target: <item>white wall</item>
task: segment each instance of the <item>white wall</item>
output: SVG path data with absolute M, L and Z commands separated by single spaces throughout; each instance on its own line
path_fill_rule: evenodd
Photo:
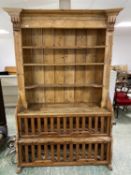
M 14 46 L 13 33 L 12 24 L 11 24 L 9 16 L 5 12 L 1 11 L 0 12 L 0 29 L 3 29 L 9 32 L 9 34 L 0 34 L 0 71 L 4 71 L 5 66 L 13 66 L 15 65 L 15 61 Z
M 15 59 L 14 48 L 13 39 L 11 38 L 1 38 L 0 41 L 0 71 L 4 71 L 5 66 L 15 66 Z
M 115 65 L 127 64 L 128 65 L 128 69 L 131 70 L 131 31 L 130 31 L 131 29 L 119 29 L 123 31 L 115 31 L 114 36 L 113 51 L 112 60 L 112 64 Z

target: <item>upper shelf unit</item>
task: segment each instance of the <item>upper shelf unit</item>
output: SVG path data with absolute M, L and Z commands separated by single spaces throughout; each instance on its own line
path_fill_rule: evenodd
M 22 95 L 22 101 L 25 107 L 32 102 L 39 103 L 69 103 L 83 102 L 90 103 L 96 103 L 104 107 L 108 99 L 109 70 L 106 65 L 110 66 L 112 43 L 112 37 L 115 21 L 120 9 L 100 10 L 27 10 L 17 9 L 16 11 L 8 9 L 8 13 L 10 13 L 14 31 L 16 44 L 15 46 L 16 50 L 17 69 L 19 81 L 20 91 Z

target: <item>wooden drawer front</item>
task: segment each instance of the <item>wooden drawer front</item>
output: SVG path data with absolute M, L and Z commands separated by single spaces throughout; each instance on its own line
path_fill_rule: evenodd
M 51 136 L 55 135 L 60 136 L 73 136 L 81 134 L 84 135 L 88 136 L 97 135 L 110 135 L 111 116 L 88 116 L 82 115 L 84 116 L 18 116 L 18 120 L 19 134 L 20 137 L 29 137 L 38 136 L 38 137 L 43 135 L 44 136 Z
M 59 165 L 74 165 L 95 164 L 107 164 L 110 162 L 111 146 L 110 142 L 96 142 L 91 141 L 88 143 L 85 138 L 84 138 L 82 142 L 81 143 L 82 138 L 79 142 L 72 142 L 68 141 L 64 142 L 54 142 L 49 142 L 39 143 L 39 141 L 36 143 L 26 143 L 18 144 L 18 154 L 19 160 L 18 164 L 21 166 L 47 166 L 54 165 L 52 166 Z

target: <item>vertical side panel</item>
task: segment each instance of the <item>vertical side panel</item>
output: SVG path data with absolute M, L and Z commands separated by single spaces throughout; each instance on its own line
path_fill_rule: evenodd
M 64 161 L 66 161 L 67 151 L 66 144 L 64 144 L 64 148 L 63 152 L 64 156 L 63 154 Z
M 38 151 L 37 149 L 38 153 L 38 160 L 41 160 L 41 144 L 38 144 Z
M 31 46 L 32 44 L 32 29 L 22 29 L 22 40 L 23 46 Z M 24 72 L 25 86 L 27 86 L 31 84 L 32 84 L 33 77 L 32 76 L 32 71 L 33 73 L 32 69 L 33 71 L 32 67 L 24 67 Z M 30 50 L 23 49 L 23 63 L 28 63 L 33 62 L 32 54 L 32 50 L 28 49 Z M 33 97 L 32 92 L 33 91 L 26 91 L 26 98 L 28 103 L 30 103 L 31 102 Z
M 36 85 L 43 85 L 44 83 L 44 74 L 43 67 L 39 66 L 37 66 L 32 68 L 32 76 L 33 76 L 32 78 L 34 82 L 32 82 Z M 43 33 L 42 29 L 32 29 L 32 45 L 35 46 L 42 46 L 43 44 L 42 37 L 43 39 Z M 34 92 L 33 90 L 34 96 L 34 102 L 39 103 L 45 102 L 44 88 L 37 88 L 37 90 L 36 88 Z M 34 57 L 34 60 L 39 60 L 39 63 L 43 64 L 43 49 L 37 49 L 39 50 L 34 50 L 32 54 L 32 57 Z
M 54 161 L 54 156 L 55 158 L 54 151 L 54 144 L 51 144 L 51 160 Z
M 29 160 L 29 154 L 28 145 L 25 145 L 25 161 L 28 162 Z
M 35 133 L 35 123 L 34 118 L 31 118 L 31 129 L 33 136 Z
M 22 29 L 22 40 L 23 46 L 31 46 L 32 44 L 32 29 Z M 31 85 L 33 83 L 33 79 L 32 74 L 33 70 L 32 67 L 24 67 L 24 72 L 25 86 Z M 23 63 L 28 63 L 35 62 L 35 60 L 32 54 L 33 51 L 30 49 L 23 49 Z M 34 97 L 33 91 L 26 91 L 26 98 L 28 103 L 32 102 L 32 100 Z
M 60 144 L 57 144 L 57 161 L 60 161 Z
M 37 123 L 38 133 L 41 133 L 41 118 L 39 117 L 37 117 Z
M 112 51 L 113 35 L 113 31 L 111 31 L 107 29 L 106 36 L 106 48 L 105 53 L 104 68 L 103 81 L 103 85 L 102 98 L 101 107 L 106 107 L 108 98 L 109 84 L 110 72 L 110 68 L 112 55 Z
M 45 144 L 44 145 L 44 150 L 45 160 L 49 159 L 48 158 L 48 151 L 47 146 L 49 145 Z
M 19 149 L 15 151 L 19 151 L 15 153 L 17 153 L 17 156 L 19 152 L 18 162 L 19 161 L 18 163 L 22 163 L 23 161 L 23 156 L 22 149 L 22 145 L 20 145 L 18 146 L 17 144 L 17 149 Z
M 73 145 L 74 144 L 70 143 L 70 161 L 73 161 Z
M 90 84 L 96 83 L 95 82 L 95 68 L 93 67 L 88 67 L 90 66 L 86 67 L 85 74 L 85 83 Z M 97 41 L 97 35 L 96 30 L 92 30 L 88 29 L 87 32 L 86 37 L 87 35 L 87 47 L 90 46 L 95 46 Z M 90 88 L 85 88 L 84 91 L 84 102 L 93 102 L 93 98 L 94 98 L 92 94 L 90 94 L 96 90 L 94 88 L 93 90 Z M 86 63 L 90 63 L 90 62 L 94 63 L 95 62 L 96 54 L 96 50 L 94 49 L 90 49 L 92 50 L 87 50 L 86 57 Z M 97 98 L 96 96 L 95 98 Z
M 35 159 L 35 149 L 33 143 L 31 146 L 31 161 L 33 162 Z
M 28 121 L 27 123 L 28 118 L 24 118 L 24 126 L 25 130 L 23 131 L 25 131 L 25 135 L 28 135 Z
M 23 62 L 23 57 L 22 42 L 22 34 L 21 30 L 17 30 L 19 31 L 14 31 L 14 34 L 15 48 L 16 64 L 17 66 L 16 65 L 17 69 L 17 77 L 18 83 L 19 93 L 20 98 L 21 96 L 22 105 L 26 108 L 27 108 L 27 104 L 25 92 L 25 82 L 24 77 Z
M 76 30 L 76 46 L 79 47 L 86 46 L 87 44 L 86 30 Z M 81 66 L 77 66 L 76 68 L 75 75 L 75 83 L 78 84 L 84 84 L 85 82 L 85 67 Z M 76 64 L 79 63 L 85 63 L 86 61 L 86 50 L 76 50 Z M 83 102 L 84 95 L 83 88 L 82 89 L 80 88 L 76 88 L 75 91 L 75 102 Z
M 52 29 L 45 29 L 44 31 L 44 35 L 45 37 L 43 38 L 45 47 L 53 47 L 54 45 L 54 30 Z M 45 85 L 47 84 L 49 85 L 54 84 L 54 68 L 52 67 L 46 67 L 45 70 Z M 45 50 L 44 55 L 44 63 L 47 64 L 53 64 L 54 62 L 54 51 L 49 49 L 50 50 L 46 49 L 48 50 Z M 54 89 L 52 88 L 46 88 L 45 91 L 45 102 L 48 103 L 54 103 Z
M 80 152 L 79 148 L 79 144 L 76 144 L 76 160 L 79 160 L 79 156 Z
M 95 143 L 94 155 L 94 159 L 97 160 L 98 152 L 98 145 L 99 144 Z
M 58 29 L 56 29 L 54 35 L 55 39 L 54 37 L 54 43 L 55 47 L 60 48 L 58 47 L 63 47 L 64 45 L 64 30 Z M 56 68 L 55 66 L 55 83 L 58 84 L 64 84 L 64 71 L 63 67 L 61 67 L 57 66 Z M 63 64 L 64 62 L 64 50 L 60 50 L 62 49 L 58 50 L 55 50 L 54 53 L 55 64 Z M 60 103 L 64 102 L 64 88 L 55 88 L 55 101 L 56 103 Z
M 72 30 L 70 29 L 66 31 L 65 34 L 65 47 L 74 47 L 75 45 L 75 30 Z M 75 68 L 74 68 L 70 66 L 68 67 L 66 67 L 65 70 L 65 84 L 74 84 L 75 82 Z M 65 56 L 65 64 L 68 63 L 68 64 L 73 63 L 75 63 L 75 50 L 70 49 L 66 51 Z M 72 102 L 73 104 L 74 100 L 74 89 L 72 88 L 66 88 L 65 93 L 65 102 L 70 103 Z

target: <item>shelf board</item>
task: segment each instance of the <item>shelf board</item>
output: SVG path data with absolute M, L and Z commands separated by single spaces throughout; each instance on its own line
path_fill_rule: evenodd
M 26 139 L 20 138 L 18 142 L 21 144 L 31 144 L 29 143 L 36 144 L 41 144 L 46 143 L 46 144 L 50 142 L 52 143 L 56 143 L 57 144 L 63 142 L 61 143 L 65 142 L 65 138 L 63 137 L 47 137 L 45 138 L 30 138 Z M 79 138 L 75 137 L 77 138 L 73 137 L 75 138 L 67 137 L 66 139 L 67 143 L 74 142 L 80 144 L 84 142 L 89 143 L 93 142 L 94 143 L 103 143 L 103 144 L 107 142 L 110 143 L 111 141 L 111 137 L 100 136 L 98 137 L 83 137 Z
M 107 47 L 104 45 L 96 45 L 94 46 L 81 46 L 67 47 L 57 47 L 53 46 L 49 47 L 43 46 L 23 46 L 23 49 L 49 49 L 47 50 L 53 49 L 57 49 L 55 50 L 59 49 L 57 50 L 62 49 L 99 49 Z
M 42 85 L 38 84 L 40 85 L 35 85 L 25 86 L 25 89 L 30 90 L 30 89 L 43 88 L 75 88 L 88 87 L 97 88 L 101 88 L 104 87 L 100 84 L 47 84 L 49 85 L 45 84 L 47 85 L 41 84 Z
M 33 66 L 31 67 L 36 66 L 42 66 L 46 67 L 57 66 L 63 66 L 61 67 L 68 66 L 101 66 L 105 64 L 103 63 L 81 63 L 67 64 L 68 63 L 62 64 L 47 64 L 33 63 L 25 63 L 24 66 L 27 67 Z
M 51 115 L 55 117 L 56 115 L 58 116 L 62 115 L 68 116 L 70 113 L 70 115 L 74 115 L 78 114 L 84 116 L 88 114 L 89 115 L 95 115 L 99 113 L 99 115 L 111 115 L 111 112 L 107 110 L 109 109 L 103 108 L 101 108 L 98 104 L 94 103 L 81 103 L 83 102 L 77 103 L 78 102 L 74 103 L 41 103 L 29 103 L 27 109 L 23 109 L 21 106 L 21 110 L 20 108 L 18 115 L 20 116 L 27 115 L 37 115 L 40 116 L 41 114 L 43 118 L 44 113 L 47 117 L 47 115 L 51 116 Z

